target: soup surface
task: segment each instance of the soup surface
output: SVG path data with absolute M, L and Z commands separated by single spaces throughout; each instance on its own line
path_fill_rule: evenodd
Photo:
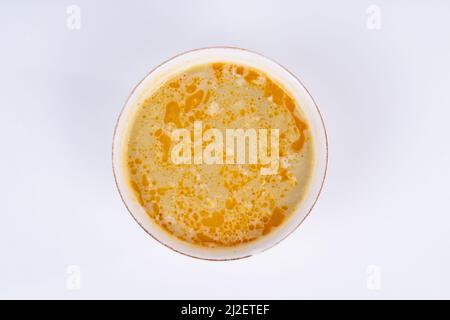
M 305 197 L 308 190 L 314 164 L 312 139 L 308 124 L 299 106 L 285 89 L 262 71 L 243 65 L 228 63 L 215 63 L 198 65 L 178 73 L 158 88 L 150 90 L 138 103 L 137 110 L 129 124 L 124 158 L 128 181 L 135 195 L 136 199 L 154 221 L 168 232 L 182 240 L 197 245 L 208 247 L 230 247 L 256 240 L 279 228 L 293 213 Z M 244 140 L 247 162 L 233 161 L 226 134 L 227 129 L 255 129 L 258 147 L 251 149 L 251 139 Z M 187 142 L 190 153 L 184 159 L 192 159 L 191 163 L 181 163 L 174 161 L 174 149 L 180 141 L 174 141 L 174 130 L 184 129 L 191 133 Z M 263 136 L 261 129 L 266 129 L 267 155 L 276 155 L 277 162 L 261 163 L 261 153 L 250 161 L 250 151 L 261 152 L 260 147 Z M 214 150 L 215 159 L 222 158 L 224 163 L 206 163 L 194 155 L 200 150 L 204 156 L 207 150 Z M 208 129 L 223 132 L 223 141 L 219 142 L 220 135 L 205 137 Z M 195 125 L 203 130 L 203 140 L 195 139 Z M 212 141 L 218 143 L 215 148 L 207 148 Z M 271 129 L 277 129 L 278 135 L 270 136 Z M 277 138 L 278 148 L 270 148 L 275 142 Z M 222 144 L 224 153 L 219 153 Z

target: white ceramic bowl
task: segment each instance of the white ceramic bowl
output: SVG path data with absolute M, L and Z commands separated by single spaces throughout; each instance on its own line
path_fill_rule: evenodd
M 328 145 L 325 127 L 319 109 L 311 96 L 299 79 L 279 64 L 259 54 L 244 49 L 228 47 L 211 47 L 191 51 L 178 55 L 163 63 L 150 72 L 133 90 L 127 100 L 118 119 L 114 134 L 112 155 L 114 175 L 118 190 L 123 201 L 128 210 L 139 225 L 151 236 L 164 245 L 175 251 L 192 257 L 209 260 L 230 260 L 248 257 L 272 247 L 285 238 L 297 228 L 311 211 L 317 200 L 322 188 L 326 173 L 328 157 Z M 304 200 L 290 218 L 279 227 L 275 229 L 267 235 L 249 243 L 229 248 L 206 248 L 181 241 L 163 229 L 151 219 L 135 198 L 126 181 L 126 176 L 123 158 L 128 135 L 129 123 L 137 109 L 137 104 L 143 96 L 147 96 L 168 79 L 179 72 L 192 66 L 212 62 L 232 62 L 249 66 L 259 69 L 266 73 L 273 79 L 282 84 L 285 89 L 293 96 L 300 106 L 310 126 L 314 148 L 314 155 L 315 163 L 310 188 Z

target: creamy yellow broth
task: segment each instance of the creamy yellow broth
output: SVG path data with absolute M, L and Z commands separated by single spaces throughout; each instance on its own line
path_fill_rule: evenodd
M 215 63 L 195 66 L 174 76 L 157 89 L 152 90 L 139 102 L 138 109 L 130 124 L 125 158 L 128 181 L 138 201 L 154 221 L 171 234 L 192 244 L 208 247 L 229 247 L 256 240 L 279 228 L 293 213 L 303 200 L 308 190 L 314 163 L 310 129 L 300 107 L 287 91 L 263 72 L 246 66 L 227 63 Z M 262 175 L 260 171 L 261 164 L 174 164 L 171 160 L 171 151 L 174 145 L 170 135 L 176 128 L 186 128 L 192 132 L 195 121 L 201 121 L 204 129 L 213 128 L 224 130 L 228 128 L 279 128 L 279 166 L 276 174 Z

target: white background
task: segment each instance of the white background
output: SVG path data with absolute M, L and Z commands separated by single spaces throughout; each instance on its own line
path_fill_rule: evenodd
M 449 203 L 450 69 L 450 3 L 446 1 L 268 1 L 254 0 L 164 1 L 153 1 L 11 1 L 0 4 L 0 136 L 1 142 L 0 175 L 0 298 L 364 298 L 450 298 L 450 207 Z M 185 50 L 212 45 L 232 45 L 251 49 L 275 59 L 301 78 L 320 106 L 328 129 L 330 148 L 329 174 L 319 202 L 302 227 L 278 246 L 252 258 L 231 262 L 200 261 L 174 253 L 150 238 L 129 216 L 115 188 L 111 166 L 111 141 L 116 118 L 131 89 L 153 66 Z M 81 8 L 81 30 L 68 30 L 66 9 L 73 3 Z M 373 3 L 381 9 L 381 30 L 371 30 L 366 27 L 367 9 Z M 80 266 L 82 288 L 70 291 L 66 285 L 69 265 Z M 378 290 L 371 284 L 373 264 L 380 273 L 381 286 Z

